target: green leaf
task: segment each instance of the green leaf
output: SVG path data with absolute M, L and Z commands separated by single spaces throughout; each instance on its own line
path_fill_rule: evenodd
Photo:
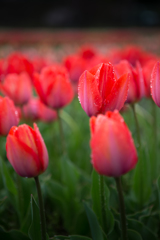
M 17 230 L 13 230 L 9 231 L 8 232 L 3 229 L 4 228 L 0 226 L 0 238 L 3 240 L 29 240 L 28 236 L 27 236 L 23 233 Z
M 137 232 L 133 230 L 129 229 L 127 231 L 128 236 L 128 240 L 142 240 L 142 239 L 141 235 Z
M 139 158 L 138 163 L 135 170 L 133 180 L 133 188 L 134 194 L 138 203 L 138 205 L 139 205 L 141 209 L 145 203 L 149 200 L 151 193 L 151 179 L 150 166 L 148 156 L 146 153 L 145 149 L 144 148 L 139 151 Z
M 68 239 L 73 240 L 91 240 L 93 239 L 83 236 L 73 235 L 75 236 L 69 236 L 70 238 Z
M 88 219 L 90 226 L 92 236 L 93 240 L 104 240 L 102 230 L 99 224 L 96 216 L 92 209 L 87 205 L 88 204 L 84 202 L 84 206 Z
M 157 238 L 155 234 L 142 223 L 136 220 L 132 219 L 128 219 L 127 221 L 128 225 L 128 228 L 131 229 L 132 229 L 138 232 L 142 237 L 142 239 L 147 240 L 157 240 Z
M 160 175 L 157 180 L 158 196 L 159 204 L 159 210 L 160 208 Z
M 68 240 L 70 238 L 66 236 L 55 236 L 53 237 L 57 240 Z
M 101 226 L 102 228 L 103 226 L 102 216 L 101 205 L 101 197 L 100 188 L 101 188 L 100 184 L 101 184 L 100 180 L 100 176 L 93 168 L 92 177 L 92 187 L 91 191 L 92 193 L 93 209 L 96 215 Z M 107 224 L 104 229 L 107 235 L 113 230 L 114 224 L 114 218 L 112 213 L 109 208 L 109 201 L 110 193 L 108 188 L 105 183 L 104 190 L 105 191 L 104 193 L 105 203 L 104 210 L 106 214 L 106 224 Z
M 61 166 L 62 176 L 62 180 L 64 184 L 68 189 L 67 189 L 69 196 L 69 198 L 74 196 L 76 194 L 77 188 L 76 182 L 77 182 L 79 178 L 79 174 L 76 167 L 67 157 L 68 156 L 63 156 L 61 160 Z
M 30 239 L 33 240 L 41 239 L 41 232 L 40 219 L 39 208 L 32 194 L 31 196 L 31 208 L 32 222 L 28 232 Z
M 70 236 L 55 236 L 53 237 L 57 240 L 91 240 L 93 239 L 84 236 L 74 235 Z
M 5 163 L 2 159 L 0 159 L 1 167 L 2 175 L 4 184 L 6 188 L 11 194 L 16 195 L 17 195 L 17 191 L 14 181 L 12 179 L 12 177 L 11 177 L 7 167 Z

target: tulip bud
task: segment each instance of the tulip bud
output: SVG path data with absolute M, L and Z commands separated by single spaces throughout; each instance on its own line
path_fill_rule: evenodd
M 129 84 L 129 78 L 128 73 L 127 73 L 123 75 L 118 79 L 117 80 L 115 75 L 113 67 L 111 63 L 105 64 L 106 63 L 101 63 L 93 68 L 89 71 L 85 71 L 81 76 L 79 80 L 78 92 L 78 96 L 82 107 L 89 117 L 91 116 L 95 116 L 100 113 L 104 113 L 103 114 L 107 111 L 114 111 L 115 109 L 119 110 L 122 108 L 127 97 L 128 90 Z
M 31 98 L 32 94 L 32 86 L 31 81 L 28 74 L 24 72 L 22 73 L 18 74 L 20 75 L 13 73 L 15 74 L 9 74 L 6 76 L 4 81 L 2 85 L 1 83 L 1 90 L 4 95 L 6 95 L 12 99 L 16 105 L 21 105 L 27 102 Z
M 0 96 L 0 135 L 2 135 L 6 136 L 9 132 L 12 126 L 17 126 L 19 122 L 19 117 L 18 112 L 15 106 L 14 105 L 13 101 L 7 97 L 4 97 L 4 98 Z
M 25 124 L 21 125 L 18 127 L 12 127 L 7 137 L 6 146 L 7 157 L 14 169 L 17 173 L 18 174 L 23 177 L 35 177 L 44 172 L 46 169 L 48 165 L 48 153 L 43 139 L 36 124 L 34 122 L 34 129 L 33 129 L 29 126 Z
M 158 61 L 154 66 L 151 77 L 151 84 L 150 86 L 151 90 L 151 94 L 154 101 L 159 108 L 160 106 L 160 65 Z
M 34 85 L 39 96 L 42 102 L 48 106 L 52 108 L 56 108 L 57 109 L 61 108 L 65 106 L 71 102 L 74 96 L 72 87 L 70 82 L 68 76 L 67 72 L 65 68 L 59 65 L 54 65 L 47 67 L 43 68 L 40 74 L 36 73 L 34 76 Z
M 104 115 L 99 115 L 90 119 L 91 139 L 90 143 L 91 149 L 92 162 L 93 166 L 98 173 L 106 176 L 113 177 L 117 177 L 122 175 L 134 168 L 137 162 L 137 155 L 133 140 L 131 134 L 124 121 L 116 109 L 114 112 L 108 112 Z

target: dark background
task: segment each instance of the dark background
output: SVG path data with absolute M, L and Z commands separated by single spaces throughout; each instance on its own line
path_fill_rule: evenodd
M 11 28 L 15 27 L 19 28 L 23 27 L 24 28 L 94 28 L 117 27 L 156 27 L 160 26 L 160 1 L 151 1 L 151 0 L 147 3 L 146 1 L 136 1 L 130 0 L 126 1 L 108 0 L 99 0 L 95 1 L 85 0 L 72 0 L 68 1 L 58 0 L 49 0 L 43 1 L 39 0 L 0 0 L 0 28 Z

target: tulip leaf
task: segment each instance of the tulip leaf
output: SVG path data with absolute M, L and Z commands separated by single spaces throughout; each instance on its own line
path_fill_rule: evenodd
M 107 235 L 113 230 L 114 224 L 114 218 L 112 214 L 112 213 L 109 208 L 109 201 L 110 193 L 108 188 L 105 183 L 104 188 L 104 194 L 105 204 L 104 209 L 106 217 L 105 222 L 105 228 L 103 225 L 102 215 L 101 202 L 101 192 L 100 194 L 101 188 L 100 176 L 93 168 L 92 177 L 92 195 L 93 209 L 96 215 L 101 226 L 102 228 L 102 225 L 104 230 Z
M 10 175 L 10 174 L 7 167 L 5 163 L 1 158 L 0 160 L 1 164 L 1 168 L 3 180 L 5 186 L 10 193 L 14 195 L 17 195 L 17 190 L 14 182 L 11 176 Z
M 32 222 L 29 229 L 28 233 L 31 240 L 34 240 L 41 239 L 41 232 L 40 219 L 39 208 L 32 194 L 31 197 L 31 208 Z
M 54 236 L 55 240 L 69 240 L 69 237 L 65 236 Z
M 128 240 L 142 240 L 142 239 L 141 235 L 137 232 L 133 230 L 129 229 L 127 231 L 128 236 Z
M 103 233 L 98 221 L 98 220 L 95 214 L 92 209 L 88 206 L 88 204 L 84 202 L 84 206 L 88 219 L 90 227 L 93 240 L 104 240 L 103 235 Z
M 84 236 L 74 235 L 70 236 L 54 236 L 55 240 L 91 240 L 93 239 Z
M 68 239 L 73 240 L 92 240 L 92 239 L 84 236 L 80 236 L 76 235 L 74 236 L 69 236 L 70 238 Z
M 159 204 L 159 210 L 160 208 L 160 175 L 157 180 L 158 196 Z
M 157 240 L 157 239 L 156 235 L 141 222 L 133 219 L 129 219 L 127 220 L 128 226 L 129 227 L 127 228 L 132 229 L 138 232 L 142 237 L 142 239 L 148 240 L 152 239 L 153 240 Z
M 0 226 L 0 238 L 3 240 L 3 239 L 6 240 L 29 240 L 29 237 L 23 233 L 17 230 L 6 231 L 3 229 L 4 228 Z
M 139 154 L 139 158 L 138 163 L 135 170 L 133 180 L 133 189 L 136 200 L 140 208 L 142 208 L 144 204 L 148 201 L 151 193 L 151 186 L 150 169 L 148 157 L 145 150 L 144 149 L 140 149 Z

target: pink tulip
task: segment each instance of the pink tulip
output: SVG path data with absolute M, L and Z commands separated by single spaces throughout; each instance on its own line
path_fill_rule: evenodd
M 48 165 L 48 153 L 43 139 L 36 124 L 34 122 L 34 129 L 33 129 L 29 126 L 25 124 L 21 125 L 18 127 L 12 127 L 7 137 L 6 146 L 7 157 L 14 169 L 17 173 L 18 174 L 23 177 L 35 177 L 44 172 L 46 169 Z
M 17 126 L 19 122 L 19 117 L 18 112 L 15 106 L 14 105 L 13 101 L 7 97 L 4 97 L 4 98 L 0 96 L 0 135 L 2 135 L 6 136 L 9 132 L 12 126 Z
M 129 84 L 129 78 L 128 73 L 127 73 L 123 75 L 118 79 L 116 78 L 112 64 L 110 63 L 104 64 L 106 63 L 101 63 L 93 68 L 89 71 L 85 71 L 81 76 L 79 80 L 78 92 L 78 96 L 82 107 L 89 117 L 92 116 L 102 113 L 104 114 L 107 111 L 112 111 L 116 109 L 119 110 L 122 108 L 127 97 L 128 90 Z
M 31 98 L 32 94 L 32 85 L 29 77 L 27 73 L 23 72 L 23 73 L 18 74 L 20 75 L 13 73 L 15 74 L 8 74 L 5 78 L 4 82 L 0 85 L 2 93 L 5 95 L 6 95 L 12 99 L 16 105 L 22 105 L 27 102 Z
M 160 64 L 158 61 L 154 66 L 151 77 L 151 94 L 154 101 L 159 108 L 160 106 Z
M 59 65 L 54 65 L 47 67 L 43 68 L 40 74 L 36 73 L 34 76 L 34 85 L 37 92 L 42 102 L 48 106 L 52 108 L 58 109 L 63 107 L 70 103 L 72 100 L 74 96 L 73 90 L 66 70 L 65 68 Z
M 91 149 L 92 162 L 93 166 L 98 173 L 104 175 L 111 177 L 117 177 L 122 175 L 134 168 L 137 162 L 137 155 L 133 140 L 130 132 L 125 123 L 123 119 L 120 115 L 116 109 L 114 112 L 108 112 L 104 115 L 99 115 L 90 119 L 91 139 L 90 143 Z

